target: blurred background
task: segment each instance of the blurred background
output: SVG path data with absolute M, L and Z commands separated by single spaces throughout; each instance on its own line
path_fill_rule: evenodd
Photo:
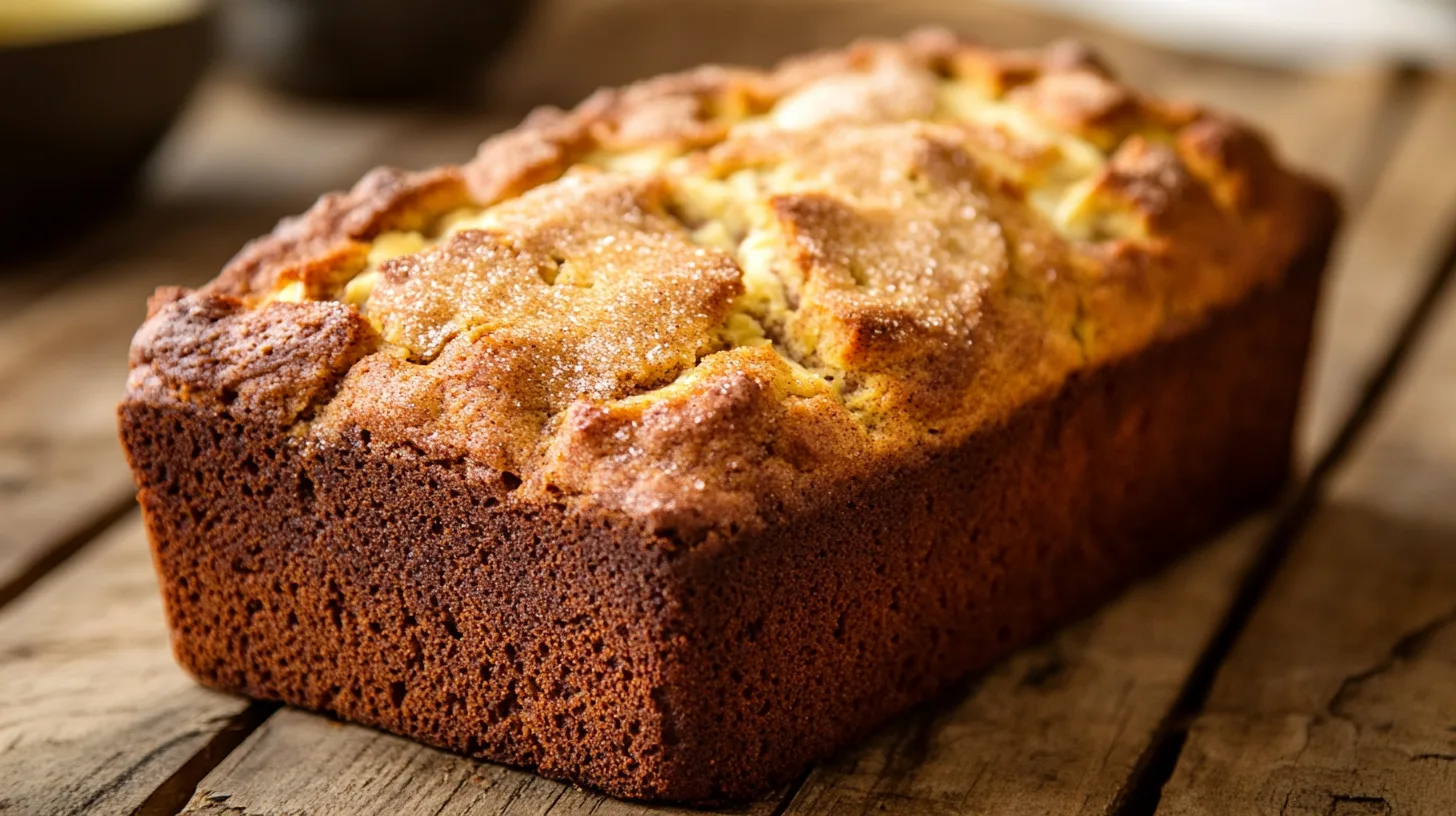
M 1062 33 L 1093 40 L 1134 81 L 1155 90 L 1178 86 L 1180 72 L 1236 62 L 1276 75 L 1297 70 L 1359 74 L 1376 65 L 1450 65 L 1456 58 L 1456 4 L 1447 0 L 1034 0 L 1000 3 L 915 0 L 203 0 L 0 0 L 0 147 L 10 159 L 0 171 L 0 221 L 10 251 L 75 239 L 79 226 L 116 210 L 141 183 L 154 200 L 255 206 L 276 216 L 303 206 L 322 189 L 344 184 L 375 161 L 415 166 L 464 159 L 474 143 L 540 103 L 571 105 L 595 88 L 710 61 L 762 65 L 804 48 L 837 45 L 857 36 L 898 34 L 926 22 L 945 25 L 970 38 L 1008 45 L 1035 44 Z M 1158 53 L 1174 49 L 1202 60 L 1159 65 Z M 1210 100 L 1239 110 L 1238 95 Z M 71 217 L 59 221 L 48 216 L 59 207 Z

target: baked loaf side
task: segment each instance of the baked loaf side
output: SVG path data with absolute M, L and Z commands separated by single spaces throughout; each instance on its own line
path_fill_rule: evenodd
M 343 381 L 291 418 L 320 440 L 365 427 L 382 443 L 411 445 L 436 458 L 462 457 L 518 480 L 528 495 L 567 494 L 647 515 L 690 540 L 726 523 L 755 524 L 764 501 L 805 494 L 826 479 L 864 475 L 897 458 L 955 445 L 1030 401 L 1053 393 L 1071 373 L 1123 357 L 1278 279 L 1311 229 L 1312 185 L 1277 167 L 1259 137 L 1224 116 L 1145 98 L 1117 82 L 1085 50 L 1067 43 L 1038 52 L 996 52 L 964 45 L 941 33 L 921 32 L 902 42 L 876 42 L 792 61 L 771 72 L 708 68 L 599 94 L 571 112 L 538 111 L 521 128 L 489 140 L 469 164 L 412 174 L 383 169 L 247 248 L 212 285 L 165 308 L 150 327 L 192 320 L 188 313 L 232 308 L 248 324 L 362 319 Z M 137 378 L 158 370 L 146 332 L 137 342 Z M 197 382 L 170 382 L 201 397 Z
M 380 170 L 250 245 L 202 290 L 159 290 L 135 339 L 120 429 L 139 487 L 179 662 L 209 685 L 322 710 L 486 759 L 521 765 L 623 796 L 704 802 L 755 794 L 1087 607 L 1276 492 L 1284 481 L 1316 295 L 1337 213 L 1328 191 L 1275 163 L 1259 136 L 1225 116 L 1136 94 L 1075 44 L 1023 52 L 980 49 L 933 30 L 790 61 L 769 72 L 711 67 L 598 94 L 572 111 L 545 110 L 485 144 L 470 163 L 420 173 Z

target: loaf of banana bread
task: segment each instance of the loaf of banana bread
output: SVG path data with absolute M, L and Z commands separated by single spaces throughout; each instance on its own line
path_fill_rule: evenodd
M 710 67 L 597 94 L 572 111 L 540 110 L 464 164 L 415 173 L 382 168 L 246 247 L 215 280 L 198 290 L 160 289 L 134 342 L 120 424 L 151 538 L 178 661 L 206 685 L 317 710 L 626 797 L 704 802 L 753 795 L 1088 607 L 1275 494 L 1285 479 L 1316 294 L 1338 210 L 1325 188 L 1281 167 L 1257 133 L 1216 112 L 1150 99 L 1117 82 L 1087 50 L 1065 42 L 1037 51 L 991 51 L 930 31 L 790 60 L 770 72 Z

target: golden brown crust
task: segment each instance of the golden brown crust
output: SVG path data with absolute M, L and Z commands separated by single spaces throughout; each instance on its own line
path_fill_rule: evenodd
M 161 305 L 155 302 L 156 314 L 143 327 L 133 342 L 128 389 L 132 396 L 159 390 L 172 400 L 202 405 L 267 425 L 289 425 L 306 416 L 331 393 L 341 376 L 379 343 L 373 328 L 354 310 L 333 302 L 276 304 L 271 313 L 247 309 L 239 299 L 225 295 L 196 294 Z
M 344 281 L 362 268 L 370 240 L 386 230 L 421 228 L 433 215 L 466 205 L 472 200 L 459 168 L 441 168 L 416 174 L 382 166 L 365 175 L 349 192 L 326 194 L 302 216 L 284 219 L 271 234 L 249 243 L 203 291 L 253 298 L 294 281 L 304 282 L 309 299 L 329 298 Z
M 1055 392 L 1074 372 L 1119 360 L 1277 281 L 1311 233 L 1325 193 L 1278 166 L 1257 134 L 1219 114 L 1149 99 L 1118 83 L 1083 47 L 1062 43 L 1037 52 L 987 50 L 932 30 L 791 60 L 772 72 L 709 68 L 598 93 L 573 111 L 546 110 L 485 143 L 470 163 L 421 173 L 382 169 L 248 246 L 211 285 L 154 314 L 136 344 L 149 370 L 175 372 L 169 386 L 192 394 L 215 387 L 215 345 L 158 339 L 218 333 L 209 320 L 297 337 L 296 358 L 330 374 L 328 388 L 303 389 L 307 408 L 280 402 L 278 421 L 311 420 L 298 431 L 321 444 L 363 428 L 380 444 L 406 446 L 438 459 L 462 459 L 524 480 L 526 490 L 624 509 L 673 529 L 755 524 L 763 508 L 958 442 L 1031 401 Z M 329 310 L 353 314 L 350 332 L 289 332 Z M 406 233 L 402 258 L 385 245 L 394 233 Z

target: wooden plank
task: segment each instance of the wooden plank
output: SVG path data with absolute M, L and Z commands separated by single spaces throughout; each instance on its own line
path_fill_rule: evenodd
M 515 813 L 561 816 L 639 816 L 643 814 L 693 814 L 701 811 L 639 805 L 612 799 L 501 766 L 473 762 L 394 736 L 287 708 L 277 713 L 200 784 L 185 814 L 349 814 L 386 816 Z M 727 812 L 755 816 L 767 816 L 775 803 L 767 800 Z
M 1370 214 L 1353 222 L 1325 295 L 1315 365 L 1311 405 L 1305 435 L 1306 446 L 1319 446 L 1331 439 L 1358 396 L 1362 382 L 1378 364 L 1386 346 L 1418 299 L 1424 270 L 1429 269 L 1443 250 L 1447 227 L 1456 217 L 1456 165 L 1450 153 L 1456 128 L 1456 78 L 1424 82 L 1410 128 L 1393 152 L 1391 162 L 1367 205 Z
M 132 811 L 248 704 L 246 700 L 204 690 L 177 669 L 170 656 L 160 602 L 139 516 L 133 514 L 80 557 L 51 575 L 0 614 L 0 812 L 32 814 L 124 813 Z
M 981 812 L 1016 815 L 1106 813 L 1119 801 L 1144 752 L 1182 686 L 1191 667 L 1269 525 L 1266 517 L 1248 522 L 1214 545 L 1200 550 L 1157 577 L 1138 586 L 1094 616 L 1059 633 L 1048 642 L 1019 653 L 976 680 L 965 693 L 895 723 L 868 742 L 814 769 L 788 809 L 787 814 L 947 814 Z
M 1449 285 L 1431 337 L 1420 347 L 1373 432 L 1335 482 L 1329 501 L 1299 541 L 1218 675 L 1205 708 L 1194 723 L 1157 813 L 1172 816 L 1200 814 L 1456 814 L 1456 502 L 1456 294 Z

